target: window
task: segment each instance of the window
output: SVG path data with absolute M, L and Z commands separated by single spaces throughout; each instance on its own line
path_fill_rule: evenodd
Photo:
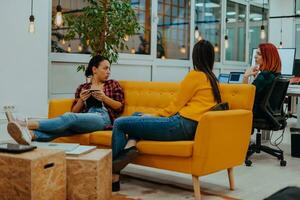
M 295 42 L 296 50 L 296 59 L 300 59 L 300 42 Z M 295 41 L 300 41 L 300 24 L 297 24 L 296 27 L 296 36 Z
M 229 61 L 236 61 L 245 62 L 245 56 L 246 48 L 245 50 L 246 42 L 246 5 L 241 4 L 230 1 L 227 2 L 226 22 L 226 26 L 227 30 L 226 32 L 228 35 L 228 48 L 226 48 L 226 60 Z
M 65 41 L 64 36 L 65 36 L 67 27 L 64 26 L 64 23 L 61 27 L 57 27 L 54 23 L 54 19 L 56 14 L 56 8 L 58 4 L 58 0 L 52 0 L 52 23 L 51 44 L 51 51 L 53 52 L 70 53 L 87 53 L 89 54 L 91 50 L 90 49 L 87 45 L 82 44 L 79 37 L 78 37 L 73 40 L 69 41 Z M 80 10 L 89 4 L 85 1 L 79 0 L 66 1 L 68 0 L 61 0 L 60 3 L 62 10 L 63 14 L 76 15 L 80 15 Z
M 249 32 L 250 36 L 249 51 L 249 58 L 251 58 L 252 50 L 253 48 L 257 48 L 260 43 L 264 43 L 268 41 L 268 25 L 267 21 L 268 17 L 268 9 L 251 5 L 250 8 L 250 15 Z M 265 38 L 262 38 L 261 35 L 261 26 L 264 25 L 265 34 Z M 251 62 L 251 60 L 248 61 Z
M 215 53 L 215 61 L 220 61 L 220 55 L 221 23 L 221 0 L 196 0 L 195 7 L 195 42 L 196 42 L 201 39 L 204 39 L 209 41 L 214 45 Z
M 190 31 L 190 6 L 188 0 L 158 0 L 158 14 L 159 20 L 157 30 L 157 58 L 184 59 L 189 59 Z
M 142 28 L 139 33 L 128 38 L 127 44 L 129 49 L 119 50 L 119 53 L 149 54 L 150 54 L 151 34 L 151 0 L 131 0 L 131 7 L 136 11 L 137 18 Z M 53 20 L 52 25 L 51 48 L 52 52 L 73 53 L 85 53 L 90 54 L 91 50 L 88 44 L 85 44 L 80 36 L 76 36 L 74 40 L 69 41 L 65 41 L 64 37 L 68 28 L 64 26 L 58 27 L 54 24 L 54 20 L 56 13 L 56 7 L 59 2 L 58 0 L 52 0 L 52 18 Z M 88 6 L 88 2 L 84 0 L 60 0 L 60 6 L 61 5 L 64 17 L 68 15 L 76 15 L 80 16 L 84 7 Z
M 139 23 L 142 27 L 139 33 L 135 35 L 128 38 L 128 42 L 126 43 L 129 49 L 119 50 L 120 53 L 142 54 L 146 54 L 150 55 L 151 51 L 151 0 L 131 0 L 131 5 L 134 10 L 135 10 Z

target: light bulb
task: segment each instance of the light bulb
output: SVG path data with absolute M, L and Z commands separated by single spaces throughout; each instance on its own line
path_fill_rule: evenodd
M 214 50 L 217 54 L 219 51 L 219 47 L 217 43 L 216 43 L 214 47 Z
M 63 45 L 66 43 L 64 39 L 64 37 L 61 42 Z
M 261 27 L 260 37 L 261 39 L 265 39 L 266 38 L 266 34 L 265 29 L 263 24 Z
M 55 22 L 56 26 L 60 27 L 63 23 L 62 10 L 61 6 L 59 5 L 58 4 L 56 9 L 57 11 L 55 19 Z
M 164 55 L 160 58 L 162 59 L 166 59 L 166 57 Z
M 180 48 L 180 52 L 183 54 L 187 53 L 186 52 L 186 48 L 185 45 L 182 45 Z
M 202 38 L 201 34 L 199 34 L 198 41 L 199 41 L 203 40 L 203 36 Z
M 136 52 L 135 48 L 131 48 L 130 52 L 132 53 L 130 54 L 135 54 Z
M 195 39 L 198 39 L 200 35 L 200 33 L 197 25 L 195 28 L 195 34 L 194 32 Z
M 228 37 L 229 36 L 225 35 L 224 45 L 226 49 L 230 46 L 229 45 Z
M 83 51 L 82 50 L 82 46 L 83 45 L 79 44 L 78 49 L 79 52 Z
M 127 35 L 124 36 L 124 41 L 128 42 L 129 40 L 129 36 Z
M 72 51 L 70 43 L 67 48 L 67 52 L 71 53 L 70 52 Z
M 34 33 L 35 31 L 34 16 L 32 15 L 30 15 L 29 20 L 29 25 L 28 30 L 30 33 Z
M 282 41 L 280 41 L 279 46 L 279 48 L 283 48 L 283 45 Z

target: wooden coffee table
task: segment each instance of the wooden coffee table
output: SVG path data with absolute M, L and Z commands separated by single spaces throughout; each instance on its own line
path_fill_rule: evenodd
M 88 153 L 77 156 L 66 156 L 67 166 L 67 200 L 76 199 L 88 199 L 103 200 L 107 200 L 111 199 L 112 191 L 112 157 L 111 150 L 107 149 L 97 149 Z

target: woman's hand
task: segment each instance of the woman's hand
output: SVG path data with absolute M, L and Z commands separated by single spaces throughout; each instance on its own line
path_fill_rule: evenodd
M 102 90 L 97 90 L 99 91 L 94 91 L 92 92 L 92 96 L 98 100 L 104 102 L 104 100 L 107 96 L 105 94 Z
M 244 78 L 249 78 L 251 76 L 257 77 L 256 76 L 259 71 L 259 66 L 253 66 L 249 68 L 248 68 L 245 73 L 244 76 Z
M 248 68 L 244 74 L 243 81 L 243 83 L 248 84 L 249 78 L 251 76 L 252 76 L 256 77 L 259 71 L 259 66 L 253 66 L 249 68 Z
M 91 95 L 91 93 L 87 90 L 82 90 L 80 93 L 80 98 L 84 103 Z

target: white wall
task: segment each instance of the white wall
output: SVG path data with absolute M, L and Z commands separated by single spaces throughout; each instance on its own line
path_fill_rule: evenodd
M 287 16 L 294 15 L 294 0 L 270 0 L 270 16 Z M 283 47 L 286 48 L 294 48 L 295 46 L 295 18 L 283 18 L 282 21 L 282 37 Z M 279 47 L 279 43 L 281 39 L 280 28 L 281 30 L 281 20 L 280 18 L 276 18 L 274 19 L 270 19 L 269 26 L 269 41 Z
M 28 20 L 30 13 L 30 0 L 0 0 L 0 17 L 1 21 L 0 42 L 0 112 L 1 110 L 0 120 L 4 116 L 2 111 L 3 105 L 14 105 L 16 108 L 16 112 L 23 113 L 30 116 L 46 116 L 47 112 L 48 88 L 48 40 L 49 28 L 48 24 L 49 14 L 49 1 L 34 1 L 34 9 L 33 13 L 36 20 L 36 31 L 33 35 L 28 32 Z

